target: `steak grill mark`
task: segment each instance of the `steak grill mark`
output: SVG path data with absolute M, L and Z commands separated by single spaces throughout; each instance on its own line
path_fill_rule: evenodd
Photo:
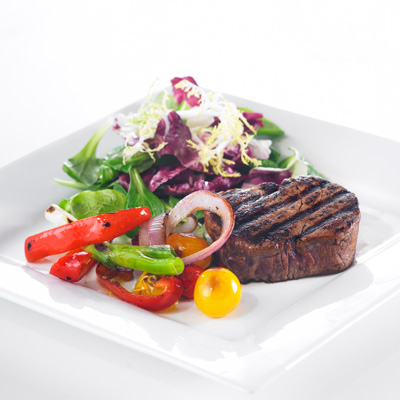
M 306 218 L 320 210 L 324 212 L 321 222 L 330 218 L 334 218 L 337 212 L 341 210 L 341 205 L 347 203 L 339 198 L 344 197 L 355 198 L 348 191 L 338 186 L 326 181 L 322 181 L 319 185 L 312 186 L 301 192 L 297 191 L 296 195 L 287 198 L 282 201 L 282 195 L 278 196 L 281 192 L 277 192 L 272 199 L 262 197 L 256 202 L 264 202 L 263 207 L 259 207 L 249 211 L 245 214 L 235 210 L 236 218 L 241 223 L 236 225 L 233 233 L 238 236 L 243 236 L 248 240 L 255 243 L 266 239 L 271 240 L 276 239 L 276 235 L 286 237 L 290 235 L 285 229 L 296 230 L 295 224 L 302 222 Z M 301 231 L 293 236 L 301 237 L 305 228 L 307 221 Z M 311 221 L 317 222 L 315 216 Z M 251 203 L 247 203 L 247 207 L 251 207 Z M 354 198 L 355 205 L 357 208 L 357 202 Z M 334 207 L 328 207 L 334 203 Z M 279 201 L 274 204 L 277 199 Z M 315 230 L 319 226 L 315 226 Z
M 299 229 L 294 225 L 303 223 L 301 232 L 292 236 L 297 239 L 310 232 L 319 228 L 322 223 L 332 218 L 336 218 L 339 211 L 353 211 L 358 204 L 353 203 L 349 206 L 345 205 L 344 210 L 336 207 L 329 207 L 336 201 L 342 197 L 345 197 L 350 193 L 346 192 L 340 192 L 331 197 L 312 205 L 311 207 L 303 211 L 297 212 L 292 216 L 282 221 L 274 222 L 268 219 L 269 213 L 268 213 L 255 220 L 253 224 L 245 225 L 239 227 L 235 234 L 244 236 L 249 240 L 256 243 L 258 241 L 267 239 L 272 240 L 282 237 L 289 237 L 288 229 L 295 230 Z M 313 226 L 304 231 L 306 224 L 303 220 L 320 210 L 321 210 L 321 213 L 316 215 L 323 218 L 318 219 L 312 217 Z M 278 220 L 281 216 L 277 216 Z M 326 210 L 323 210 L 327 205 Z M 336 205 L 344 203 L 337 203 Z
M 233 189 L 220 194 L 230 202 L 235 213 L 235 226 L 231 236 L 218 253 L 221 262 L 233 271 L 242 283 L 254 281 L 276 282 L 289 279 L 298 279 L 306 276 L 335 273 L 347 269 L 354 259 L 360 216 L 357 197 L 344 188 L 336 184 L 315 176 L 302 176 L 284 180 L 280 186 L 270 183 L 265 183 L 249 189 Z M 221 221 L 215 214 L 205 213 L 206 229 L 214 241 L 219 236 L 221 229 Z
M 254 216 L 263 212 L 268 214 L 281 209 L 299 200 L 303 197 L 309 195 L 313 196 L 318 191 L 327 185 L 330 182 L 323 181 L 318 185 L 316 184 L 309 186 L 302 190 L 297 188 L 294 183 L 286 184 L 286 187 L 283 188 L 278 192 L 278 188 L 271 194 L 265 194 L 254 202 L 248 202 L 240 204 L 236 209 L 234 208 L 235 213 L 237 217 L 241 222 L 241 224 L 246 224 L 247 220 L 253 223 Z M 282 189 L 285 191 L 282 194 Z M 294 191 L 295 188 L 298 189 Z

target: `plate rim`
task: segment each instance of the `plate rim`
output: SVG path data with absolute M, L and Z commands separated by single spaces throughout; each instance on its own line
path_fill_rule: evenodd
M 166 361 L 203 375 L 229 384 L 240 389 L 251 392 L 260 387 L 261 383 L 254 381 L 248 383 L 239 381 L 236 376 L 229 376 L 229 370 L 225 371 L 223 367 L 220 372 L 208 371 L 187 361 L 183 358 L 160 353 L 156 355 L 156 350 L 150 348 L 143 352 L 161 358 Z M 111 340 L 107 335 L 103 336 L 104 332 L 96 332 L 94 328 L 91 330 L 89 325 L 83 326 L 76 321 L 68 321 L 59 314 L 52 315 L 51 305 L 47 311 L 42 304 L 42 309 L 36 304 L 26 301 L 21 297 L 15 296 L 11 293 L 7 291 L 5 287 L 0 284 L 0 297 L 4 298 L 15 303 L 58 320 L 105 338 Z M 142 101 L 138 100 L 110 115 L 84 127 L 61 138 L 53 141 L 27 154 L 0 167 L 0 173 L 8 169 L 21 162 L 28 157 L 34 157 L 36 153 L 44 151 L 52 145 L 56 145 L 65 140 L 70 140 L 72 136 L 77 135 L 81 132 L 92 128 L 98 126 L 106 120 L 118 113 L 133 107 Z M 392 139 L 378 136 L 371 133 L 361 131 L 314 118 L 295 113 L 263 104 L 257 103 L 250 100 L 229 95 L 225 95 L 229 98 L 238 99 L 246 103 L 260 104 L 261 106 L 273 109 L 318 122 L 330 124 L 342 129 L 349 129 L 355 132 L 371 136 L 375 139 L 389 143 L 395 143 L 399 146 L 400 142 Z M 399 237 L 381 251 L 384 252 L 393 247 L 399 247 Z M 274 364 L 276 375 L 284 371 L 284 366 L 279 364 Z M 136 350 L 143 351 L 138 344 L 132 347 L 132 343 L 124 343 L 119 343 Z M 4 259 L 0 258 L 0 264 L 8 268 L 16 268 L 8 263 Z M 274 378 L 275 374 L 270 374 L 268 381 Z M 380 252 L 371 257 L 373 258 L 380 257 Z M 49 277 L 39 272 L 35 271 L 48 279 Z M 204 336 L 211 336 L 204 332 L 200 333 Z M 239 349 L 247 346 L 240 344 Z M 222 342 L 227 342 L 227 340 L 220 338 Z M 231 367 L 234 363 L 230 359 Z M 227 364 L 225 368 L 230 367 Z

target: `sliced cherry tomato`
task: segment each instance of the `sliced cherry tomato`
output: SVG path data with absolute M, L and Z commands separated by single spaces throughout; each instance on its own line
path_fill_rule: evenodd
M 124 301 L 150 311 L 160 311 L 168 308 L 177 302 L 182 295 L 183 287 L 182 282 L 175 276 L 164 276 L 158 277 L 153 284 L 157 290 L 156 294 L 144 294 L 136 293 L 134 289 L 132 293 L 125 288 L 117 281 L 108 278 L 101 273 L 101 269 L 97 268 L 96 271 L 99 283 L 117 297 Z M 160 288 L 161 292 L 158 291 Z
M 207 241 L 193 234 L 182 234 L 176 233 L 171 235 L 167 239 L 166 244 L 170 245 L 174 249 L 178 256 L 182 258 L 193 254 L 208 247 L 209 245 Z M 205 259 L 192 263 L 204 269 L 208 267 L 211 262 L 212 256 L 205 257 Z
M 197 280 L 204 270 L 200 267 L 196 265 L 190 265 L 186 266 L 182 274 L 178 275 L 178 278 L 182 281 L 183 287 L 183 296 L 187 298 L 193 299 L 194 295 L 194 290 Z
M 158 275 L 152 274 L 145 272 L 143 272 L 137 281 L 134 288 L 133 292 L 137 294 L 150 296 L 151 295 L 158 295 L 162 293 L 164 289 L 155 285 L 156 283 L 160 278 Z
M 226 268 L 214 267 L 204 271 L 198 279 L 195 286 L 194 295 L 194 300 L 198 308 L 206 315 L 217 318 L 225 316 L 234 310 L 240 302 L 241 298 L 241 285 L 236 275 Z

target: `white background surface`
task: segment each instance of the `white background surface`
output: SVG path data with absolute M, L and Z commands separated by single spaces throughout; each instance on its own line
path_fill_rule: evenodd
M 200 85 L 270 105 L 398 140 L 400 136 L 398 117 L 400 102 L 400 8 L 398 1 L 171 1 L 166 2 L 104 1 L 55 2 L 37 1 L 14 1 L 0 6 L 0 166 L 91 123 L 145 95 L 150 84 L 158 77 L 166 82 L 174 76 L 193 75 Z M 5 301 L 0 301 L 0 399 L 30 399 L 111 398 L 119 395 L 152 398 L 163 396 L 178 399 L 212 399 L 227 395 L 232 398 L 311 399 L 397 399 L 400 395 L 400 384 L 397 378 L 400 368 L 400 346 L 392 346 L 400 331 L 395 317 L 388 322 L 388 315 L 400 315 L 400 297 L 396 296 L 359 323 L 358 331 L 366 334 L 349 342 L 337 337 L 326 351 L 326 363 L 318 364 L 312 357 L 257 393 L 246 394 L 90 335 Z M 349 343 L 353 346 L 350 356 L 359 358 L 359 368 L 351 372 L 345 367 Z

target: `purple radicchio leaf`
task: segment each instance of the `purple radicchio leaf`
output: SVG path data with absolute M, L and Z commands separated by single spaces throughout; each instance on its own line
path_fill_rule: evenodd
M 248 112 L 242 112 L 243 115 L 251 126 L 257 131 L 258 128 L 264 126 L 263 121 L 262 122 L 263 115 L 262 113 Z M 253 133 L 246 127 L 245 126 L 245 131 L 249 133 Z
M 191 107 L 198 106 L 200 103 L 200 98 L 193 96 L 188 96 L 188 94 L 185 90 L 175 88 L 176 84 L 183 80 L 186 80 L 192 83 L 197 86 L 198 86 L 194 78 L 193 78 L 189 76 L 181 78 L 176 77 L 171 80 L 172 85 L 173 89 L 173 93 L 175 101 L 179 104 L 181 104 L 184 99 Z
M 160 185 L 169 181 L 180 174 L 182 171 L 186 170 L 186 168 L 177 164 L 162 166 L 156 171 L 152 169 L 146 171 L 142 174 L 142 178 L 144 182 L 150 191 L 154 192 Z
M 190 106 L 191 107 L 195 107 L 199 105 L 200 105 L 200 98 L 193 96 L 189 96 L 187 92 L 185 90 L 179 89 L 178 89 L 174 86 L 181 81 L 186 80 L 198 86 L 196 81 L 190 76 L 186 76 L 182 78 L 175 78 L 171 79 L 172 87 L 173 92 L 175 101 L 179 104 L 181 104 L 184 99 Z
M 165 154 L 171 154 L 175 156 L 184 167 L 199 171 L 203 171 L 203 167 L 200 161 L 197 151 L 188 146 L 187 141 L 192 139 L 191 133 L 188 127 L 184 123 L 176 111 L 171 111 L 168 115 L 167 119 L 168 121 L 168 130 L 167 125 L 164 120 L 161 120 L 158 126 L 154 137 L 151 141 L 150 146 L 154 148 L 164 142 L 168 144 L 158 152 L 159 157 Z
M 244 163 L 241 162 L 241 151 L 240 146 L 236 145 L 233 145 L 229 150 L 225 151 L 224 156 L 228 159 L 232 160 L 235 164 L 236 168 L 238 166 L 240 166 Z M 230 173 L 231 171 L 227 170 L 230 168 L 228 167 L 224 168 Z
M 273 182 L 279 184 L 285 179 L 291 177 L 291 171 L 287 169 L 271 168 L 262 167 L 258 167 L 252 169 L 242 184 L 242 188 L 247 188 L 266 182 Z
M 218 192 L 227 190 L 237 185 L 244 180 L 244 176 L 236 177 L 229 177 L 215 176 L 210 180 L 206 180 L 204 176 L 200 179 L 198 179 L 187 182 L 167 185 L 164 189 L 164 194 L 179 197 L 183 197 L 193 192 L 200 190 L 207 190 L 213 192 Z
M 119 177 L 119 183 L 127 192 L 129 189 L 130 179 L 128 174 L 124 173 L 122 173 Z

